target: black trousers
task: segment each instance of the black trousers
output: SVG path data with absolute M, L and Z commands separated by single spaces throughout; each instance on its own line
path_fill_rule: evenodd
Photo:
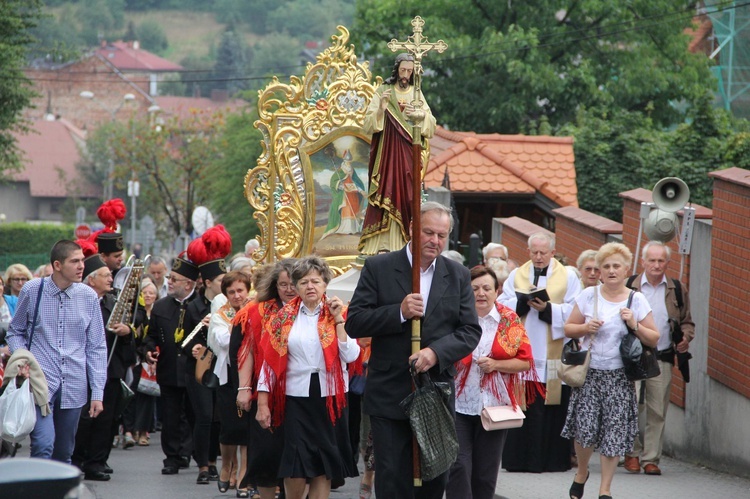
M 193 417 L 192 408 L 187 398 L 187 391 L 185 387 L 161 385 L 162 419 L 162 429 L 161 442 L 162 450 L 165 455 L 164 466 L 178 467 L 180 458 L 192 455 L 192 430 L 191 432 Z M 186 416 L 189 423 L 189 427 L 184 426 L 182 422 Z
M 206 467 L 210 461 L 215 464 L 219 450 L 219 422 L 214 420 L 216 397 L 216 391 L 205 387 L 197 382 L 194 376 L 185 373 L 187 394 L 194 414 L 194 423 L 192 433 L 194 451 L 193 455 L 198 467 Z
M 423 481 L 421 487 L 413 487 L 412 440 L 412 432 L 408 420 L 395 420 L 379 417 L 371 416 L 371 423 L 377 471 L 375 475 L 375 492 L 377 497 L 405 499 L 442 499 L 447 481 L 448 471 L 431 481 Z
M 90 401 L 82 407 L 76 437 L 75 447 L 72 458 L 73 463 L 81 467 L 84 472 L 94 472 L 103 470 L 112 446 L 113 435 L 112 430 L 115 419 L 114 409 L 120 394 L 120 379 L 107 379 L 103 394 L 103 411 L 95 418 L 89 417 Z
M 480 416 L 473 416 L 456 413 L 456 428 L 459 445 L 459 453 L 456 461 L 449 471 L 449 477 L 446 492 L 446 499 L 493 499 L 495 495 L 495 490 L 501 458 L 508 430 L 485 431 L 482 426 Z

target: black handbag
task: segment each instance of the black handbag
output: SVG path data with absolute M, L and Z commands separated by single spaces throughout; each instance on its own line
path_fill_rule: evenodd
M 583 365 L 586 361 L 587 356 L 589 352 L 588 350 L 582 351 L 578 339 L 571 339 L 564 344 L 561 358 L 561 362 L 566 365 L 577 366 Z
M 632 381 L 637 381 L 657 377 L 660 373 L 660 369 L 657 360 L 656 350 L 642 344 L 635 334 L 635 331 L 626 325 L 628 333 L 622 340 L 620 347 L 620 353 L 624 366 L 626 377 Z M 627 302 L 626 309 L 631 307 L 634 291 L 631 291 Z
M 412 377 L 416 386 L 416 390 L 407 396 L 400 404 L 409 418 L 410 425 L 419 447 L 422 480 L 433 480 L 443 473 L 448 471 L 457 458 L 459 446 L 456 433 L 454 417 L 449 407 L 449 399 L 454 396 L 452 392 L 451 384 L 443 382 L 433 382 L 428 373 L 416 374 L 412 365 Z

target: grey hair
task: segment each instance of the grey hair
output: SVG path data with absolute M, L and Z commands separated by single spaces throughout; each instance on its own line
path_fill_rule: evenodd
M 252 267 L 255 265 L 255 261 L 251 258 L 246 257 L 242 256 L 243 257 L 238 257 L 234 258 L 230 264 L 230 271 L 240 270 L 246 267 Z
M 589 260 L 593 260 L 596 261 L 597 251 L 598 250 L 588 249 L 582 252 L 579 256 L 576 262 L 576 269 L 580 269 L 585 262 Z
M 322 258 L 312 255 L 298 260 L 295 264 L 291 275 L 292 283 L 296 288 L 298 281 L 311 272 L 315 271 L 319 273 L 327 285 L 333 277 L 333 275 L 327 263 Z
M 486 263 L 487 259 L 487 256 L 490 251 L 497 249 L 501 249 L 504 251 L 506 259 L 508 258 L 509 254 L 507 247 L 501 244 L 491 242 L 485 246 L 482 250 L 483 258 Z
M 437 202 L 432 201 L 428 201 L 421 204 L 420 214 L 422 218 L 426 213 L 433 211 L 437 211 L 447 215 L 450 221 L 450 228 L 449 232 L 452 232 L 454 220 L 453 219 L 453 214 L 451 208 Z
M 528 247 L 530 250 L 533 240 L 541 240 L 547 242 L 550 250 L 555 250 L 555 237 L 547 232 L 538 232 L 531 235 L 528 239 Z
M 256 301 L 262 302 L 274 299 L 279 301 L 280 297 L 278 292 L 277 285 L 278 280 L 282 272 L 287 272 L 288 276 L 291 278 L 296 259 L 288 258 L 275 263 L 273 268 L 264 276 L 258 282 L 256 290 Z
M 153 265 L 164 264 L 166 268 L 167 266 L 165 259 L 159 256 L 152 256 L 149 262 L 149 266 Z
M 465 261 L 465 259 L 463 255 L 459 252 L 455 250 L 447 250 L 442 253 L 442 256 L 449 259 L 454 261 L 462 265 L 464 265 Z
M 660 247 L 664 248 L 666 256 L 666 260 L 670 261 L 671 257 L 671 248 L 667 245 L 660 241 L 653 240 L 655 241 L 650 241 L 646 243 L 643 247 L 642 252 L 642 259 L 645 260 L 645 256 L 648 250 L 652 247 Z
M 260 244 L 257 239 L 253 238 L 248 240 L 245 245 L 245 253 L 247 253 L 251 248 L 256 249 L 260 248 Z

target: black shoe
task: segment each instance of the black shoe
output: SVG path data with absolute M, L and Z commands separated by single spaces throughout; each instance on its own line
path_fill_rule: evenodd
M 217 467 L 214 465 L 209 465 L 208 468 L 209 480 L 213 481 L 217 481 L 219 478 L 219 473 Z
M 160 472 L 164 475 L 171 475 L 178 474 L 180 469 L 176 466 L 164 466 Z
M 105 463 L 104 467 L 102 470 L 104 473 L 109 474 L 113 474 L 113 470 L 114 471 L 108 464 L 109 463 Z
M 84 479 L 94 481 L 108 481 L 112 478 L 110 475 L 101 471 L 92 471 L 84 473 Z
M 196 484 L 209 484 L 210 481 L 209 476 L 209 472 L 207 471 L 200 471 L 196 480 Z
M 190 464 L 190 457 L 188 456 L 181 456 L 179 460 L 179 468 L 181 469 L 185 469 L 189 468 Z

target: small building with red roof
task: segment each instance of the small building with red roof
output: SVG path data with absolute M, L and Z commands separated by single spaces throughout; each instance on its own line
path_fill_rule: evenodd
M 554 231 L 554 209 L 567 206 L 578 207 L 576 178 L 572 137 L 532 136 L 521 135 L 477 134 L 473 132 L 455 132 L 439 127 L 430 142 L 431 153 L 424 180 L 426 187 L 444 186 L 448 182 L 456 207 L 460 231 L 460 240 L 466 243 L 472 233 L 482 231 L 484 244 L 490 242 L 492 218 L 517 216 Z
M 0 213 L 4 214 L 6 222 L 63 221 L 62 205 L 68 198 L 73 197 L 88 199 L 101 197 L 102 187 L 93 185 L 82 176 L 76 167 L 81 158 L 80 152 L 85 140 L 85 134 L 71 123 L 63 119 L 49 121 L 43 119 L 31 122 L 29 134 L 14 134 L 18 147 L 22 151 L 24 166 L 21 171 L 9 173 L 9 182 L 0 184 Z

